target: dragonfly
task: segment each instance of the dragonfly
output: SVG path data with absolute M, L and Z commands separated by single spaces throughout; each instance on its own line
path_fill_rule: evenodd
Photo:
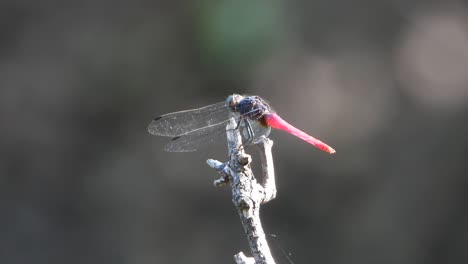
M 175 112 L 162 115 L 154 118 L 148 126 L 148 132 L 153 135 L 169 137 L 173 139 L 165 146 L 165 150 L 171 152 L 187 152 L 196 151 L 206 144 L 214 142 L 219 136 L 225 133 L 227 123 L 232 117 L 236 118 L 237 124 L 237 128 L 242 130 L 242 134 L 248 144 L 252 143 L 255 144 L 268 137 L 272 128 L 284 131 L 301 139 L 321 150 L 331 154 L 335 153 L 334 149 L 325 143 L 302 131 L 287 122 L 276 113 L 265 100 L 258 96 L 233 94 L 229 96 L 225 101 L 195 109 Z

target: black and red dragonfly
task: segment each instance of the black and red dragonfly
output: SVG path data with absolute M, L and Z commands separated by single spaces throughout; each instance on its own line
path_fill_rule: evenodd
M 206 106 L 201 108 L 170 113 L 157 117 L 149 124 L 148 129 L 149 133 L 160 136 L 173 137 L 172 141 L 165 147 L 165 151 L 176 152 L 184 152 L 195 151 L 201 146 L 212 141 L 225 132 L 226 125 L 232 115 L 238 119 L 238 128 L 242 128 L 244 136 L 248 142 L 257 143 L 264 137 L 268 136 L 272 128 L 282 130 L 299 138 L 328 153 L 333 154 L 335 150 L 323 142 L 309 135 L 293 126 L 284 120 L 270 108 L 269 104 L 259 96 L 246 96 L 234 94 L 226 98 L 226 101 Z

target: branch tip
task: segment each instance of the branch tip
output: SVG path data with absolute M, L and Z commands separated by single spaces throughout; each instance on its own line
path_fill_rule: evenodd
M 232 201 L 236 207 L 247 237 L 253 257 L 247 257 L 241 252 L 234 256 L 236 263 L 241 264 L 274 264 L 275 262 L 271 254 L 260 220 L 260 215 L 259 211 L 260 205 L 274 198 L 276 194 L 276 190 L 274 178 L 273 161 L 271 148 L 274 142 L 266 138 L 262 143 L 259 143 L 261 156 L 263 175 L 263 179 L 262 184 L 257 183 L 250 166 L 252 159 L 250 155 L 246 154 L 242 145 L 242 138 L 237 126 L 236 120 L 232 118 L 226 128 L 230 161 L 225 163 L 212 159 L 208 159 L 207 164 L 218 171 L 221 177 L 213 182 L 216 187 L 223 186 L 230 182 L 232 194 Z

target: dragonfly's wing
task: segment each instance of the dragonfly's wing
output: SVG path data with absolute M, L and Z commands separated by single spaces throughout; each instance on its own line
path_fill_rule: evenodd
M 167 114 L 157 117 L 149 124 L 148 129 L 149 133 L 155 135 L 173 137 L 177 137 L 189 132 L 199 129 L 199 128 L 214 125 L 226 120 L 229 118 L 229 110 L 226 106 L 226 102 L 220 102 L 220 103 L 209 105 L 201 108 L 176 112 Z
M 245 124 L 241 124 L 241 130 L 243 138 L 250 142 L 251 143 L 255 144 L 260 142 L 267 137 L 268 137 L 271 131 L 271 128 L 267 126 L 264 126 L 257 121 L 249 120 L 248 123 L 250 126 L 252 130 L 252 134 L 253 138 L 250 138 L 250 136 L 248 130 L 245 126 Z
M 189 152 L 198 150 L 202 146 L 218 140 L 222 135 L 225 136 L 226 124 L 233 115 L 226 106 L 225 101 L 215 104 L 196 109 L 176 112 L 163 115 L 154 119 L 148 126 L 148 130 L 151 134 L 163 136 L 174 137 L 170 143 L 166 145 L 165 150 L 171 152 Z M 240 127 L 244 139 L 248 139 L 249 143 L 259 143 L 263 138 L 268 136 L 270 132 L 270 127 L 265 127 L 252 119 L 249 123 L 250 134 L 245 127 L 242 121 Z M 260 111 L 258 108 L 249 113 L 245 113 L 244 116 L 237 116 L 238 120 L 243 119 L 254 111 Z
M 262 141 L 270 135 L 271 129 L 269 126 L 264 126 L 259 123 L 260 122 L 254 121 L 256 122 L 250 122 L 252 127 L 253 133 L 253 139 L 252 143 L 256 144 Z
M 208 126 L 191 131 L 174 138 L 165 146 L 165 150 L 171 152 L 191 152 L 196 151 L 203 147 L 203 146 L 217 142 L 226 137 L 226 126 L 230 119 Z M 249 121 L 249 124 L 252 129 L 253 134 L 253 138 L 249 140 L 249 134 L 242 121 L 239 128 L 243 137 L 243 141 L 255 144 L 260 142 L 269 135 L 271 128 L 263 126 L 258 122 L 254 121 Z
M 219 140 L 221 136 L 225 137 L 227 120 L 216 124 L 215 124 L 198 129 L 192 131 L 173 138 L 170 143 L 165 146 L 165 150 L 171 152 L 190 152 L 198 150 L 201 147 L 207 144 L 210 144 Z

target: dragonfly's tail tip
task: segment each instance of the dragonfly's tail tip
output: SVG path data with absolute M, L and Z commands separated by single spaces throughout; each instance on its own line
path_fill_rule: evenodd
M 330 146 L 329 149 L 327 151 L 329 154 L 333 154 L 337 152 L 332 148 Z

